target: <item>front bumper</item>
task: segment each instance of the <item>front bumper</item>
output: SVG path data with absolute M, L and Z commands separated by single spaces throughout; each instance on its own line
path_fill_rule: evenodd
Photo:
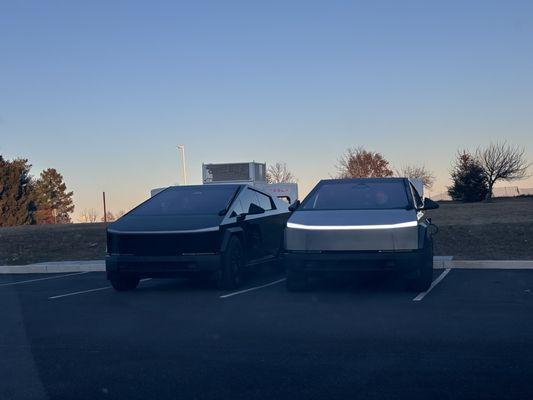
M 407 251 L 368 251 L 346 252 L 342 251 L 336 252 L 284 252 L 284 258 L 285 264 L 287 269 L 302 271 L 327 272 L 332 271 L 392 271 L 396 270 L 407 271 L 414 270 L 419 266 L 422 259 L 422 255 L 420 250 L 411 250 Z
M 167 277 L 189 275 L 204 272 L 212 272 L 218 270 L 221 264 L 221 254 L 209 254 L 178 256 L 144 256 L 122 255 L 111 254 L 106 256 L 106 271 L 108 276 L 118 273 L 133 273 L 142 277 Z

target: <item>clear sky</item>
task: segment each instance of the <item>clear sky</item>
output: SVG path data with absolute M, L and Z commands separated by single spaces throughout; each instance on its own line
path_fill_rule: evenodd
M 533 157 L 533 1 L 500 1 L 241 1 L 28 1 L 0 1 L 0 155 L 27 158 L 34 164 L 33 174 L 50 166 L 61 170 L 69 188 L 75 192 L 76 213 L 86 208 L 100 209 L 101 192 L 106 190 L 110 210 L 127 209 L 145 198 L 151 188 L 178 182 L 177 143 L 186 145 L 190 181 L 200 183 L 202 162 L 285 161 L 299 179 L 301 193 L 305 194 L 318 180 L 335 173 L 334 165 L 345 148 L 359 145 L 382 153 L 396 166 L 411 163 L 424 164 L 439 176 L 433 193 L 447 186 L 451 159 L 458 148 L 471 148 L 501 139 L 525 146 L 531 161 Z M 523 187 L 533 187 L 533 179 L 518 183 Z

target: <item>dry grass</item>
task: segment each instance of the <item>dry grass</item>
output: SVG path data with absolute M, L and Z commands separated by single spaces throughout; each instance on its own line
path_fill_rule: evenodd
M 528 198 L 498 199 L 490 203 L 481 203 L 465 204 L 450 202 L 442 202 L 439 209 L 427 213 L 440 230 L 435 239 L 436 255 L 451 255 L 459 259 L 533 259 L 533 197 Z M 105 223 L 81 224 L 28 226 L 8 228 L 0 228 L 0 265 L 15 265 L 48 261 L 101 259 L 105 258 Z
M 435 223 L 439 225 L 462 225 L 467 224 L 474 225 L 528 223 L 533 223 L 533 197 L 521 197 L 517 198 L 500 198 L 496 199 L 491 202 L 471 203 L 445 202 L 440 202 L 440 208 L 436 210 L 428 211 L 428 215 L 432 218 Z
M 106 241 L 104 223 L 88 224 L 43 225 L 0 228 L 0 265 L 14 265 L 48 261 L 104 259 L 105 255 Z
M 439 228 L 439 232 L 435 238 L 435 251 L 437 255 L 452 255 L 458 259 L 533 259 L 533 196 L 523 198 L 501 198 L 489 203 L 474 203 L 466 204 L 451 202 L 442 202 L 439 209 L 428 212 L 428 215 Z

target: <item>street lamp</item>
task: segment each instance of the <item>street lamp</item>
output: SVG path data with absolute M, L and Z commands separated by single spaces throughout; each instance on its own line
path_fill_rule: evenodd
M 181 156 L 183 175 L 183 179 L 185 186 L 187 183 L 187 175 L 186 171 L 185 154 L 185 150 L 184 145 L 177 145 L 178 151 L 180 152 L 181 150 Z

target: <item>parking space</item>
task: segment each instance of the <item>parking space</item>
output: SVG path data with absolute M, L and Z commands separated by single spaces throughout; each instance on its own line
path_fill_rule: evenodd
M 45 274 L 43 277 L 43 274 L 15 274 L 17 275 L 4 274 L 0 275 L 0 287 L 12 286 L 33 283 L 50 280 L 66 278 L 68 277 L 86 274 L 88 272 L 74 272 L 76 273 L 54 274 Z
M 408 292 L 394 276 L 367 274 L 353 279 L 333 278 L 312 281 L 307 291 L 296 293 L 286 292 L 283 273 L 266 268 L 251 276 L 242 290 L 227 292 L 217 290 L 212 283 L 178 280 L 146 280 L 136 291 L 119 293 L 110 289 L 104 274 L 98 272 L 36 276 L 2 276 L 0 282 L 1 319 L 0 330 L 0 371 L 17 378 L 0 387 L 0 398 L 72 398 L 72 392 L 80 399 L 127 397 L 131 398 L 336 398 L 357 397 L 381 399 L 398 397 L 450 399 L 471 398 L 530 398 L 533 391 L 529 370 L 533 362 L 531 313 L 533 309 L 533 270 L 435 270 L 434 281 L 439 283 L 426 295 Z

